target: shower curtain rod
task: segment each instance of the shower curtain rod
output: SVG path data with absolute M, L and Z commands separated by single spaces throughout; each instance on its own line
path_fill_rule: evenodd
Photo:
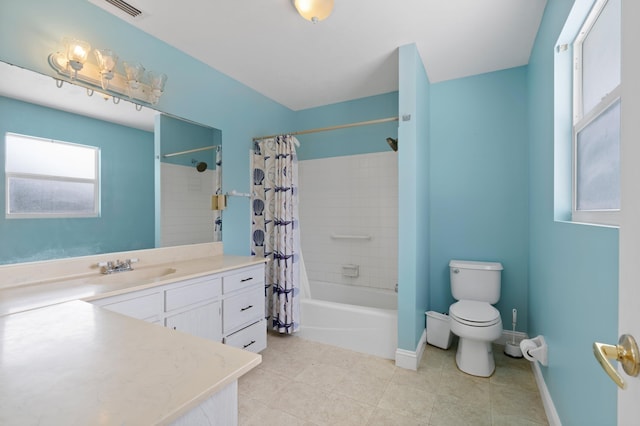
M 208 150 L 213 149 L 217 146 L 214 145 L 214 146 L 199 148 L 184 151 L 167 154 L 164 154 L 163 157 L 164 158 L 176 156 L 190 153 Z
M 385 118 L 366 121 L 350 123 L 346 124 L 328 127 L 312 129 L 288 133 L 284 133 L 292 136 L 306 134 L 321 132 L 353 127 L 368 125 L 383 123 L 387 122 L 398 121 L 399 117 L 388 117 L 390 118 Z M 256 141 L 264 139 L 271 138 L 281 135 L 280 133 L 275 135 L 271 135 L 256 137 L 253 138 L 253 141 Z

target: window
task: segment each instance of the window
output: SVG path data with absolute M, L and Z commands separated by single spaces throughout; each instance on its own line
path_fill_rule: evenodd
M 8 133 L 5 139 L 6 218 L 95 217 L 99 215 L 99 163 L 100 153 L 99 148 Z
M 617 225 L 620 202 L 620 80 L 621 57 L 620 26 L 621 0 L 597 0 L 574 42 L 573 165 L 573 196 L 572 221 Z

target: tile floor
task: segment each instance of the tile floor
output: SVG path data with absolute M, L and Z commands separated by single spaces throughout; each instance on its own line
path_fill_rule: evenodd
M 529 362 L 523 359 L 513 359 L 503 355 L 501 345 L 494 348 L 497 369 L 490 378 L 473 377 L 459 371 L 455 364 L 455 346 L 446 351 L 428 345 L 417 371 L 396 368 L 392 361 L 309 341 L 293 336 L 281 336 L 269 334 L 268 347 L 262 354 L 262 364 L 239 380 L 239 426 L 257 425 L 262 426 L 378 425 L 391 426 L 429 425 L 436 426 L 471 425 L 475 426 L 492 425 L 547 425 L 546 417 Z

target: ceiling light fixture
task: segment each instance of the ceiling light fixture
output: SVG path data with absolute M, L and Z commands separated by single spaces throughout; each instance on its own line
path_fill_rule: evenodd
M 75 84 L 85 87 L 89 96 L 93 94 L 94 89 L 102 92 L 106 95 L 113 96 L 114 103 L 118 103 L 121 97 L 125 97 L 137 104 L 137 110 L 142 104 L 151 105 L 156 105 L 164 92 L 167 76 L 164 74 L 151 71 L 146 72 L 141 64 L 133 62 L 123 62 L 124 73 L 119 73 L 116 69 L 118 62 L 118 56 L 112 51 L 108 49 L 94 49 L 96 65 L 88 61 L 91 48 L 87 42 L 71 38 L 64 38 L 64 51 L 49 54 L 49 64 L 59 74 Z M 63 80 L 58 80 L 57 85 L 61 88 Z
M 327 18 L 331 14 L 334 4 L 334 0 L 293 0 L 294 5 L 299 14 L 305 19 L 314 23 L 314 24 Z

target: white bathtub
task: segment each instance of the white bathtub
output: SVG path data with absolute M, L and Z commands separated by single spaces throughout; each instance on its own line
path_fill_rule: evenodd
M 301 311 L 301 325 L 298 335 L 302 338 L 394 360 L 397 347 L 397 294 L 393 291 L 320 282 L 310 282 L 310 290 L 312 298 L 302 298 L 300 307 Z

